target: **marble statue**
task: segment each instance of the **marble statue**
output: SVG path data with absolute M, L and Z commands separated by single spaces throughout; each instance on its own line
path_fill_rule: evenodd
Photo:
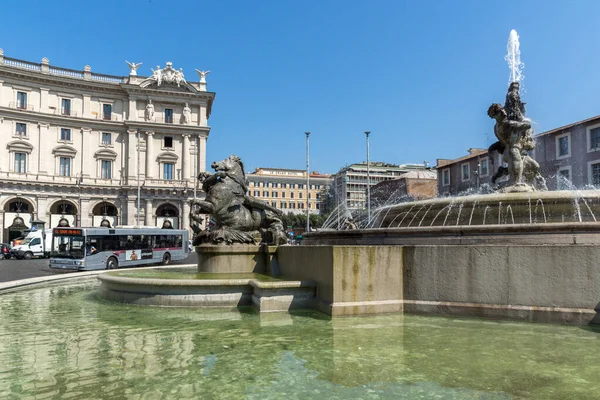
M 175 84 L 179 87 L 183 84 L 187 83 L 184 76 L 183 69 L 181 68 L 178 70 L 174 69 L 171 62 L 167 62 L 165 68 L 161 70 L 160 66 L 156 66 L 156 70 L 152 69 L 152 75 L 147 79 L 154 80 L 159 87 L 163 83 Z
M 204 172 L 199 174 L 198 178 L 206 195 L 206 200 L 192 200 L 190 220 L 198 222 L 202 220 L 199 214 L 209 214 L 214 224 L 208 231 L 200 231 L 195 229 L 194 245 L 205 244 L 256 244 L 261 243 L 278 245 L 287 243 L 286 237 L 280 217 L 282 212 L 266 203 L 247 194 L 248 189 L 243 165 L 239 157 L 233 155 L 221 161 L 212 163 L 215 174 Z
M 490 146 L 488 150 L 492 165 L 494 161 L 492 154 L 495 150 L 502 155 L 508 167 L 500 166 L 492 178 L 493 185 L 501 177 L 508 175 L 509 179 L 507 186 L 500 189 L 505 192 L 539 190 L 547 190 L 546 183 L 539 171 L 539 164 L 528 153 L 535 148 L 530 121 L 525 118 L 525 105 L 520 99 L 518 82 L 512 82 L 508 90 L 504 107 L 496 103 L 491 105 L 488 110 L 488 116 L 496 121 L 494 128 L 494 132 L 498 141 Z
M 129 75 L 132 76 L 137 76 L 137 69 L 144 63 L 131 63 L 126 60 L 126 62 L 130 68 L 130 72 Z
M 200 83 L 206 83 L 206 76 L 210 73 L 210 69 L 209 71 L 201 71 L 197 69 L 194 71 L 196 71 L 200 79 Z
M 183 124 L 187 124 L 187 125 L 191 124 L 191 110 L 188 104 L 189 103 L 185 103 L 185 107 L 184 105 L 182 116 L 183 116 Z
M 180 84 L 184 84 L 187 83 L 184 77 L 184 74 L 182 68 L 180 68 L 179 71 L 175 71 L 174 73 L 175 79 L 174 77 L 176 83 L 179 88 Z
M 162 71 L 159 65 L 158 67 L 157 65 L 156 70 L 152 69 L 152 75 L 150 78 L 155 80 L 156 81 L 158 86 L 160 86 L 162 82 Z
M 150 122 L 154 121 L 154 105 L 152 104 L 152 100 L 148 100 L 148 102 L 146 106 L 145 115 L 145 121 L 149 121 Z

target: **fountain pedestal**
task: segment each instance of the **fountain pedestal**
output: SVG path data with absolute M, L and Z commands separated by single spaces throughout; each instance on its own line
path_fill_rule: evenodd
M 195 250 L 198 256 L 198 272 L 213 273 L 255 273 L 271 275 L 277 274 L 277 267 L 274 263 L 274 255 L 278 246 L 266 246 L 237 244 L 235 245 L 204 245 L 196 246 Z

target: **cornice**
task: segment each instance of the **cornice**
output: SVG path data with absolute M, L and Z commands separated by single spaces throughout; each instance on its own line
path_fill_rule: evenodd
M 108 83 L 99 81 L 81 80 L 81 79 L 65 77 L 57 75 L 46 74 L 35 71 L 31 71 L 2 66 L 0 64 L 0 78 L 10 77 L 14 77 L 20 82 L 26 82 L 37 83 L 37 86 L 46 85 L 56 86 L 62 88 L 76 88 L 80 90 L 86 90 L 96 94 L 99 92 L 111 92 L 123 96 L 123 89 L 121 84 Z M 52 89 L 44 87 L 44 89 L 52 90 Z
M 33 111 L 19 110 L 12 108 L 0 106 L 0 115 L 18 120 L 29 121 L 37 123 L 45 123 L 51 125 L 76 126 L 79 127 L 94 128 L 112 130 L 119 128 L 123 128 L 127 125 L 122 121 L 113 121 L 79 117 L 73 117 Z
M 194 136 L 204 134 L 207 136 L 212 128 L 209 126 L 183 125 L 158 123 L 152 123 L 144 121 L 135 121 L 127 120 L 123 123 L 128 130 L 137 130 L 138 128 L 142 131 L 150 131 L 156 133 L 174 133 L 194 135 Z

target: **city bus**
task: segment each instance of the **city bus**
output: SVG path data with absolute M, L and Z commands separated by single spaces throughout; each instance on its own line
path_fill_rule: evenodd
M 153 227 L 111 228 L 102 227 L 94 228 L 65 228 L 53 228 L 52 243 L 50 255 L 50 268 L 76 270 L 92 270 L 139 266 L 151 264 L 161 264 L 166 265 L 173 261 L 181 260 L 187 258 L 190 253 L 188 242 L 188 231 L 184 230 L 151 228 Z

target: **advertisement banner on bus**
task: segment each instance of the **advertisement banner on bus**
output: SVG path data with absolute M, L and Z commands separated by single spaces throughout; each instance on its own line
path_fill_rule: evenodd
M 126 260 L 133 261 L 139 260 L 142 259 L 152 259 L 153 255 L 153 250 L 151 249 L 146 249 L 142 250 L 127 250 L 125 254 L 126 254 Z

